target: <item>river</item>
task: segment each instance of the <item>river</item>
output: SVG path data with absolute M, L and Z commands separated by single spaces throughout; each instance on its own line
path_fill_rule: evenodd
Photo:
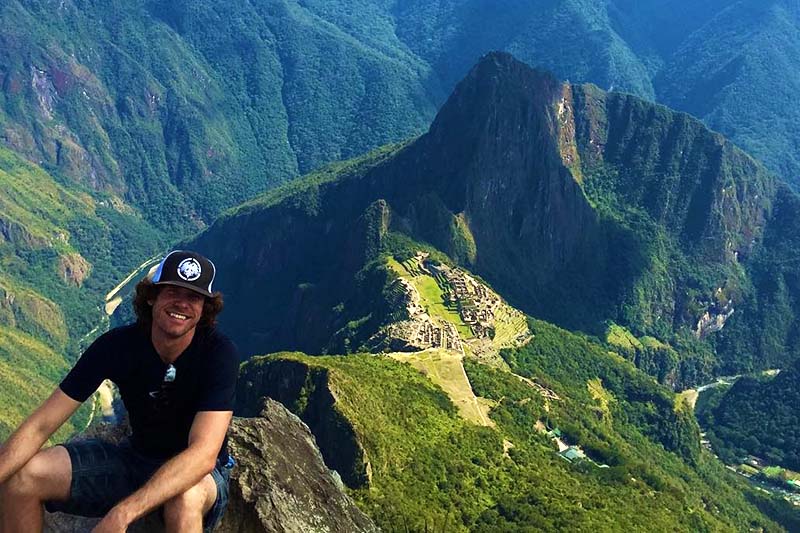
M 701 393 L 707 390 L 718 387 L 731 385 L 745 374 L 739 374 L 731 376 L 719 376 L 714 378 L 714 380 L 705 384 L 692 389 L 687 389 L 678 393 L 680 397 L 694 409 L 698 398 Z M 781 369 L 770 369 L 760 372 L 760 375 L 773 377 L 780 373 Z

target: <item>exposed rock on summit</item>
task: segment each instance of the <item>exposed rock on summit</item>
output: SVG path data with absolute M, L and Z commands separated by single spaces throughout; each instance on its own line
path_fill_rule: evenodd
M 262 532 L 301 533 L 312 532 L 341 533 L 376 532 L 377 528 L 354 504 L 344 493 L 341 481 L 325 465 L 311 433 L 306 425 L 277 402 L 267 399 L 260 416 L 246 419 L 238 418 L 231 428 L 230 438 L 232 451 L 240 466 L 234 472 L 229 509 L 218 531 L 222 533 L 247 532 Z

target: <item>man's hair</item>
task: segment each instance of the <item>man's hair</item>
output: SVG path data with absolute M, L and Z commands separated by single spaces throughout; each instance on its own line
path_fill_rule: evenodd
M 134 310 L 137 318 L 137 323 L 148 328 L 152 325 L 152 305 L 149 303 L 155 300 L 159 292 L 163 287 L 155 285 L 149 278 L 144 278 L 137 283 L 133 303 Z M 202 314 L 198 324 L 198 328 L 208 328 L 216 326 L 217 320 L 217 315 L 223 310 L 223 295 L 219 292 L 214 292 L 212 297 L 205 297 Z

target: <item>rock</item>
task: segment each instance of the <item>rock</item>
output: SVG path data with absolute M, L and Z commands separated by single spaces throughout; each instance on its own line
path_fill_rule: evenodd
M 344 492 L 339 476 L 326 467 L 312 434 L 305 424 L 276 401 L 266 399 L 260 416 L 252 418 L 234 418 L 229 433 L 229 446 L 237 462 L 231 477 L 229 505 L 222 521 L 215 531 L 222 533 L 303 533 L 318 532 L 323 533 L 377 532 L 377 527 L 361 512 Z M 45 533 L 88 533 L 99 520 L 78 517 L 57 513 L 46 513 Z M 128 528 L 131 533 L 162 531 L 163 527 L 155 513 Z M 117 440 L 122 432 L 116 426 L 103 429 L 98 433 L 112 440 Z
M 80 287 L 91 271 L 92 265 L 78 253 L 73 253 L 66 255 L 59 256 L 58 270 L 61 277 L 65 283 Z
M 237 418 L 231 428 L 229 441 L 233 455 L 237 458 L 238 466 L 233 473 L 229 508 L 218 531 L 226 533 L 241 532 L 279 532 L 283 533 L 328 532 L 370 532 L 378 530 L 343 491 L 343 485 L 337 475 L 326 467 L 309 428 L 300 419 L 274 400 L 267 399 L 260 416 L 253 418 Z

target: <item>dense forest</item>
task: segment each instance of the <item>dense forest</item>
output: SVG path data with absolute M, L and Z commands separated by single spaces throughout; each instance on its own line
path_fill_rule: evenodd
M 725 462 L 737 464 L 747 455 L 754 455 L 771 464 L 779 465 L 800 472 L 800 414 L 797 407 L 800 403 L 800 365 L 796 364 L 780 372 L 778 376 L 770 378 L 743 377 L 728 389 L 715 391 L 699 406 L 698 419 L 707 430 L 707 435 L 715 450 Z

